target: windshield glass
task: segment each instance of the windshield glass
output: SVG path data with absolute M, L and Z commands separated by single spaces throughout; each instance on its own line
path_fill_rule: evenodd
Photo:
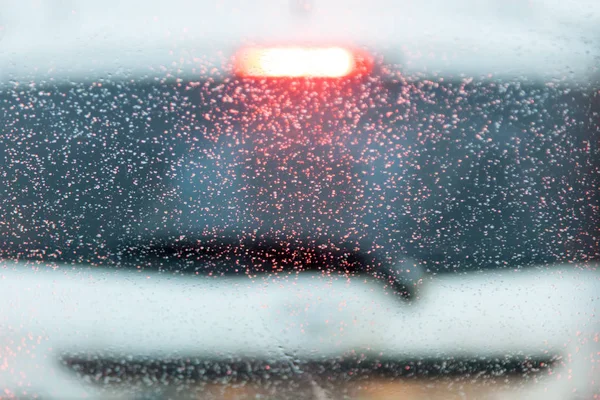
M 4 204 L 14 211 L 4 217 L 5 256 L 107 264 L 134 240 L 167 241 L 169 245 L 216 240 L 266 242 L 313 242 L 313 246 L 349 247 L 365 253 L 381 251 L 381 260 L 405 256 L 425 261 L 432 270 L 504 267 L 593 257 L 598 193 L 593 173 L 598 168 L 591 88 L 515 81 L 478 82 L 468 79 L 410 81 L 397 76 L 383 83 L 381 77 L 343 84 L 324 82 L 242 83 L 232 79 L 174 83 L 120 82 L 77 83 L 40 88 L 14 88 L 3 95 Z
M 7 6 L 0 16 L 1 47 L 0 109 L 0 291 L 8 293 L 0 317 L 0 385 L 11 396 L 158 398 L 381 398 L 434 398 L 504 396 L 542 398 L 598 394 L 597 372 L 593 367 L 600 325 L 594 306 L 600 287 L 596 273 L 600 219 L 600 98 L 598 36 L 599 7 L 593 2 L 490 2 L 422 3 L 382 1 L 209 1 L 201 2 L 103 4 L 77 1 L 29 2 Z M 50 360 L 37 365 L 29 355 Z

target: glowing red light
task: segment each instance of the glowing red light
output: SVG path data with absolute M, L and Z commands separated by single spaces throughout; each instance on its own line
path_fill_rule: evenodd
M 256 47 L 254 48 L 247 48 L 238 53 L 235 64 L 235 71 L 238 76 L 249 77 L 270 77 L 274 78 L 285 77 L 307 77 L 340 78 L 359 73 L 359 60 L 355 53 L 341 47 Z

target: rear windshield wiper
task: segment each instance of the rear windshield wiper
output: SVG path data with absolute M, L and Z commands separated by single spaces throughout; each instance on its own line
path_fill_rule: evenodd
M 366 275 L 374 278 L 403 298 L 414 298 L 420 280 L 424 275 L 414 260 L 402 260 L 391 266 L 371 253 L 363 252 L 355 246 L 341 246 L 316 241 L 302 240 L 247 239 L 241 240 L 229 237 L 185 236 L 174 236 L 141 240 L 122 246 L 118 252 L 118 266 L 143 270 L 171 273 L 218 276 L 254 276 L 268 274 L 286 275 L 291 273 L 318 272 L 326 274 L 340 274 L 348 276 Z

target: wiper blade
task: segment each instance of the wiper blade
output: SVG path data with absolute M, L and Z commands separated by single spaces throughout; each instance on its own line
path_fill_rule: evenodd
M 402 260 L 391 266 L 388 262 L 379 259 L 374 253 L 362 252 L 359 247 L 352 245 L 342 245 L 306 240 L 245 239 L 241 240 L 230 237 L 200 236 L 168 236 L 129 243 L 118 251 L 119 266 L 143 270 L 173 273 L 218 276 L 248 276 L 253 277 L 264 274 L 279 275 L 307 272 L 320 272 L 324 274 L 341 274 L 347 276 L 369 276 L 380 281 L 400 296 L 407 299 L 414 298 L 418 285 L 424 274 L 414 260 Z

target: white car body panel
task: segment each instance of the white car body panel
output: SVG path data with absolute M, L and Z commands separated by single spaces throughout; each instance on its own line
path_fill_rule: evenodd
M 93 397 L 95 392 L 66 372 L 59 359 L 65 353 L 115 354 L 119 356 L 166 358 L 181 355 L 216 360 L 230 356 L 266 359 L 284 359 L 291 354 L 302 360 L 314 360 L 354 353 L 390 358 L 462 356 L 469 357 L 517 355 L 534 356 L 560 355 L 562 365 L 554 374 L 544 377 L 523 396 L 564 399 L 575 390 L 582 394 L 597 388 L 599 373 L 593 359 L 600 354 L 598 306 L 600 299 L 600 281 L 594 266 L 561 265 L 557 267 L 442 276 L 427 279 L 419 298 L 409 304 L 384 291 L 379 283 L 361 278 L 324 277 L 307 273 L 285 278 L 238 278 L 176 277 L 158 274 L 58 267 L 3 262 L 0 272 L 0 292 L 5 300 L 0 305 L 0 345 L 1 349 L 0 387 L 27 385 L 57 398 L 85 395 Z
M 230 60 L 240 46 L 248 42 L 271 43 L 299 42 L 304 43 L 337 43 L 366 46 L 384 57 L 386 62 L 400 65 L 403 72 L 433 77 L 450 74 L 469 76 L 522 77 L 549 79 L 556 81 L 587 81 L 598 73 L 600 3 L 594 0 L 567 2 L 552 0 L 519 1 L 429 0 L 419 2 L 388 0 L 313 0 L 310 13 L 297 15 L 289 1 L 267 0 L 188 1 L 182 0 L 108 1 L 65 0 L 46 2 L 26 0 L 3 4 L 1 19 L 0 64 L 0 82 L 41 85 L 55 81 L 111 79 L 118 77 L 185 79 L 230 73 Z

